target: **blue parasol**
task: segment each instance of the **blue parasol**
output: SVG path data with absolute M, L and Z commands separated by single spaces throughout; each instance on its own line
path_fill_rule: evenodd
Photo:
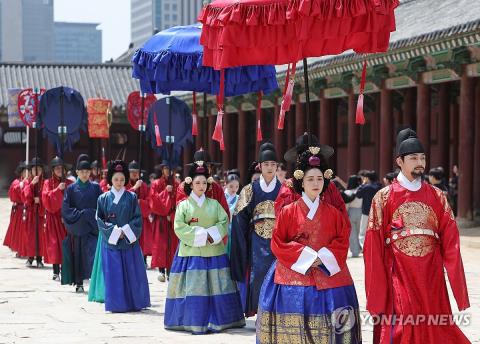
M 203 53 L 203 47 L 200 43 L 200 38 L 202 26 L 198 24 L 193 25 L 172 27 L 156 34 L 145 43 L 143 47 L 136 51 L 132 59 L 133 65 L 133 77 L 139 79 L 142 92 L 168 94 L 172 91 L 186 91 L 201 92 L 216 95 L 220 94 L 220 86 L 221 72 L 202 65 Z M 225 96 L 234 96 L 261 91 L 266 94 L 270 93 L 278 88 L 275 67 L 271 65 L 263 65 L 259 66 L 248 66 L 225 69 Z

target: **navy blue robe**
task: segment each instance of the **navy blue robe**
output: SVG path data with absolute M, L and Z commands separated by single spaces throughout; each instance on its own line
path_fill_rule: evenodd
M 274 203 L 280 191 L 281 183 L 277 180 L 273 191 L 266 193 L 262 189 L 258 180 L 242 188 L 232 221 L 230 258 L 232 279 L 238 282 L 245 314 L 249 316 L 256 314 L 258 306 L 258 300 L 263 280 L 275 258 L 270 248 L 271 236 L 275 222 L 275 216 Z
M 95 217 L 98 197 L 103 193 L 98 184 L 89 182 L 83 183 L 77 180 L 77 182 L 68 186 L 65 191 L 62 207 L 62 216 L 68 235 L 65 239 L 63 244 L 64 250 L 64 261 L 62 267 L 62 284 L 71 284 L 82 285 L 84 279 L 90 278 L 94 259 L 98 235 L 98 229 Z

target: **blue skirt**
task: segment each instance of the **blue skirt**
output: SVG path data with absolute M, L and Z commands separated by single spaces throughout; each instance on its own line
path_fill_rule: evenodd
M 361 332 L 359 307 L 355 289 L 353 285 L 329 289 L 319 290 L 314 286 L 299 286 L 274 284 L 276 261 L 267 274 L 261 289 L 259 306 L 256 327 L 256 342 L 263 344 L 315 343 L 356 344 L 361 343 Z
M 123 312 L 138 311 L 145 308 L 150 307 L 150 296 L 148 282 L 142 251 L 138 243 L 133 244 L 131 248 L 124 250 L 112 249 L 108 248 L 106 243 L 102 241 L 102 264 L 105 286 L 105 310 L 112 312 Z
M 210 332 L 218 332 L 225 329 L 245 326 L 245 321 L 238 291 L 235 284 L 231 279 L 228 256 L 224 255 L 213 257 L 178 257 L 178 250 L 172 264 L 167 292 L 164 323 L 166 329 L 173 330 L 182 330 L 191 332 L 195 334 L 202 334 Z

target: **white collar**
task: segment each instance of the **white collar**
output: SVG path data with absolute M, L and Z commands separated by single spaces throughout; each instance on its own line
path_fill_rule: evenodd
M 319 196 L 312 202 L 309 198 L 305 193 L 306 192 L 302 192 L 302 198 L 305 203 L 309 209 L 309 211 L 307 215 L 307 219 L 308 217 L 311 221 L 313 219 L 319 206 Z
M 196 203 L 199 208 L 201 208 L 206 198 L 205 194 L 201 194 L 203 195 L 200 197 L 198 197 L 193 191 L 189 194 Z
M 401 184 L 400 185 L 410 191 L 414 192 L 420 190 L 422 183 L 421 178 L 418 178 L 413 181 L 411 181 L 401 172 L 400 172 L 397 177 L 397 181 Z
M 263 192 L 268 193 L 272 192 L 275 188 L 276 186 L 277 178 L 275 175 L 274 177 L 270 183 L 270 184 L 267 185 L 263 175 L 261 175 L 259 180 L 260 186 Z
M 113 193 L 114 197 L 113 203 L 115 204 L 119 204 L 118 203 L 125 191 L 125 187 L 123 187 L 118 191 L 112 186 L 113 187 L 109 190 Z

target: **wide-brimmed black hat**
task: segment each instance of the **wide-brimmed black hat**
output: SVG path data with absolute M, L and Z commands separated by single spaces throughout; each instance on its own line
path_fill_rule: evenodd
M 258 153 L 258 159 L 259 163 L 265 162 L 268 161 L 273 161 L 277 162 L 278 161 L 275 147 L 271 142 L 264 142 L 264 143 L 260 145 Z
M 115 160 L 110 163 L 107 174 L 107 181 L 109 185 L 113 185 L 112 182 L 112 178 L 115 173 L 119 172 L 123 174 L 124 174 L 125 180 L 125 184 L 127 184 L 129 180 L 129 172 L 127 164 L 124 161 L 120 160 Z
M 89 156 L 86 154 L 80 154 L 77 158 L 76 166 L 76 170 L 89 170 L 91 169 Z
M 410 128 L 407 128 L 402 130 L 398 133 L 397 138 L 396 157 L 402 157 L 410 154 L 421 153 L 425 153 L 424 147 L 421 142 L 418 138 L 416 132 Z
M 20 161 L 15 170 L 15 172 L 18 176 L 19 175 L 21 174 L 23 170 L 27 169 L 28 171 L 29 167 L 28 162 L 24 161 Z
M 199 150 L 194 153 L 193 162 L 201 161 L 207 164 L 208 165 L 217 166 L 221 166 L 222 164 L 217 162 L 213 162 L 208 152 L 202 149 Z M 191 164 L 186 164 L 187 167 L 191 167 L 193 163 L 189 163 Z
M 64 162 L 63 159 L 57 156 L 51 160 L 50 165 L 51 169 L 55 168 L 57 166 L 62 166 L 67 170 L 71 168 L 71 165 Z
M 164 167 L 169 168 L 170 168 L 170 164 L 168 160 L 162 160 L 162 162 L 161 163 L 154 166 L 154 169 L 158 171 L 161 171 Z
M 140 171 L 140 167 L 138 162 L 134 160 L 130 162 L 128 166 L 128 170 L 131 171 Z
M 37 157 L 33 157 L 29 163 L 29 167 L 31 168 L 37 166 L 41 166 L 44 170 L 46 166 L 41 158 Z
M 91 169 L 98 168 L 100 168 L 98 161 L 99 160 L 94 160 L 91 164 Z
M 320 144 L 318 139 L 315 135 L 311 134 L 304 133 L 303 135 L 299 136 L 296 140 L 295 146 L 291 148 L 284 154 L 284 160 L 290 163 L 295 163 L 299 154 L 300 154 L 306 150 L 311 146 L 320 147 L 320 154 L 323 159 L 327 160 L 334 154 L 334 150 L 331 146 Z

